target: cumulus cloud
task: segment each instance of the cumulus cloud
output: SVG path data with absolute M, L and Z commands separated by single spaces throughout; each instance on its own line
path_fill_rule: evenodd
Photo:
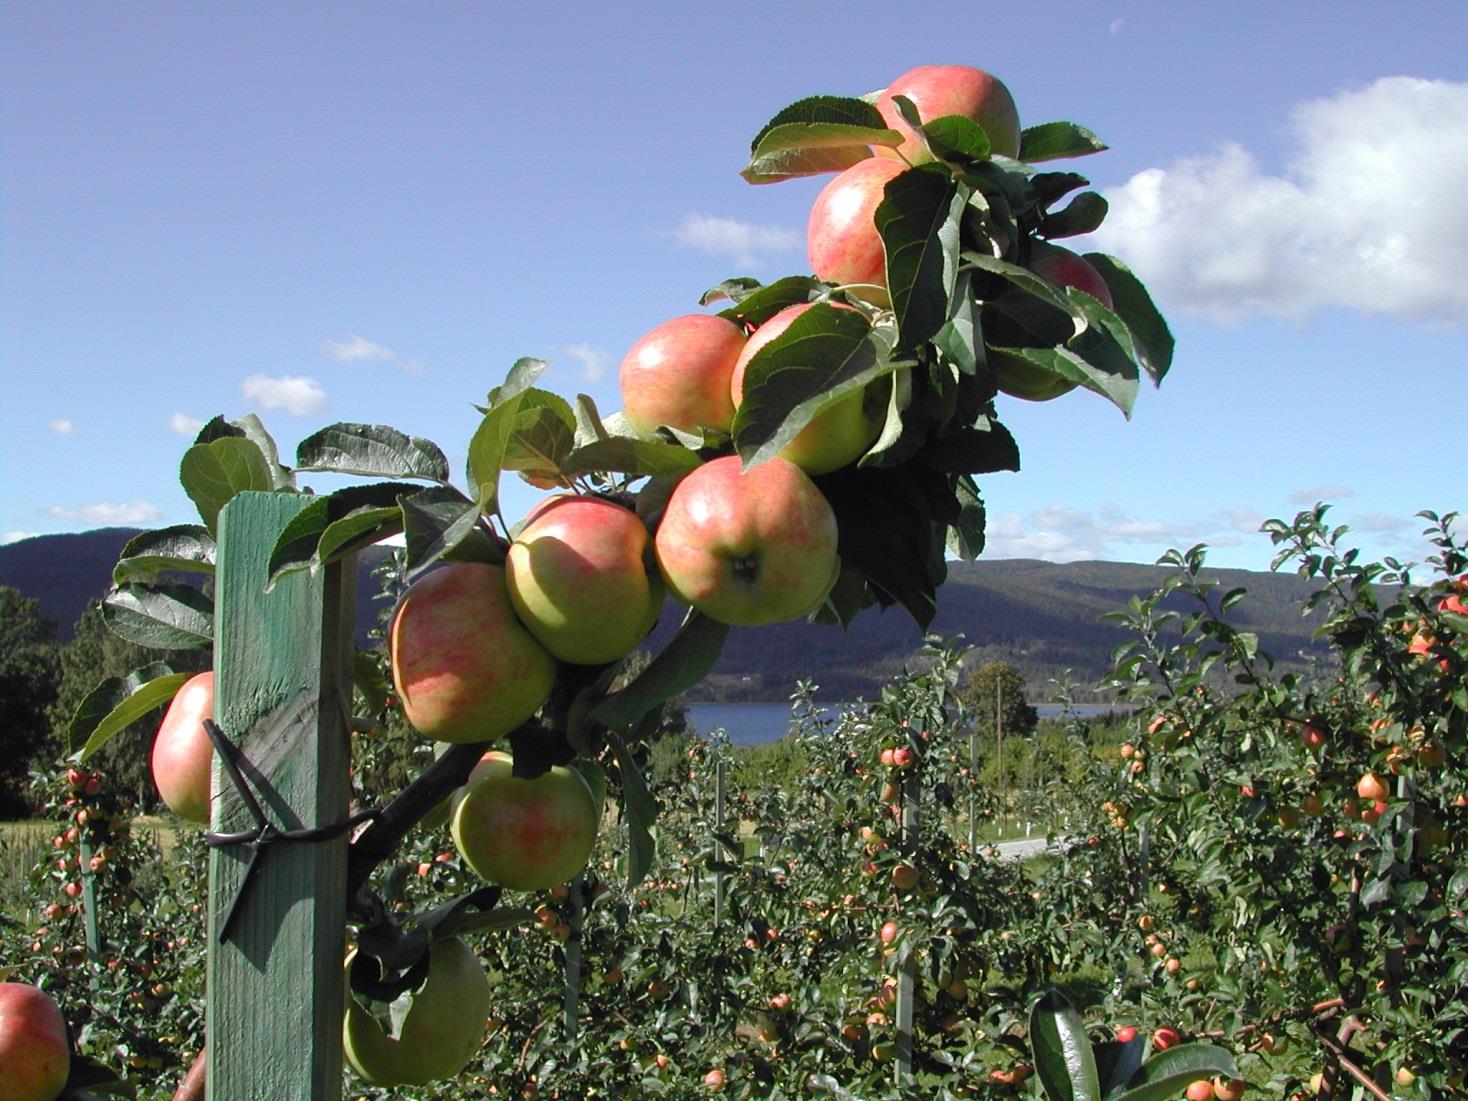
M 582 380 L 592 382 L 602 378 L 609 363 L 609 354 L 604 350 L 583 342 L 564 348 L 564 354 L 580 365 Z
M 760 263 L 763 256 L 772 253 L 785 253 L 804 246 L 804 233 L 780 227 L 756 225 L 731 218 L 690 213 L 672 234 L 679 244 L 712 255 L 730 258 L 737 267 L 754 267 Z
M 96 526 L 137 526 L 155 523 L 164 519 L 161 511 L 149 502 L 139 500 L 128 503 L 116 502 L 98 502 L 75 507 L 51 506 L 47 511 L 52 516 L 64 520 L 79 521 Z
M 12 530 L 13 531 L 0 532 L 0 546 L 8 545 L 26 539 L 34 537 L 40 533 L 28 531 Z
M 53 419 L 48 422 L 48 426 L 51 431 L 56 434 L 65 436 L 74 435 L 76 431 L 74 424 L 70 420 L 62 419 Z
M 242 385 L 242 392 L 246 398 L 255 402 L 265 411 L 282 410 L 292 415 L 301 416 L 322 411 L 328 406 L 325 392 L 313 378 L 292 376 L 274 377 L 257 374 L 246 379 Z
M 188 437 L 195 437 L 205 422 L 181 412 L 174 412 L 169 421 L 170 430 L 177 435 Z
M 340 340 L 324 340 L 322 347 L 326 354 L 333 359 L 342 362 L 371 361 L 390 361 L 395 357 L 392 350 L 384 346 L 357 335 Z
M 1362 88 L 1298 105 L 1288 121 L 1293 150 L 1282 174 L 1266 172 L 1248 150 L 1237 144 L 1139 173 L 1122 186 L 1105 191 L 1111 212 L 1094 239 L 1100 249 L 1124 256 L 1165 305 L 1230 323 L 1257 315 L 1302 318 L 1326 309 L 1345 309 L 1430 323 L 1457 324 L 1468 314 L 1468 202 L 1463 183 L 1468 174 L 1468 84 L 1392 76 Z
M 1055 562 L 1087 560 L 1151 560 L 1169 547 L 1208 541 L 1207 533 L 1220 527 L 1189 522 L 1144 520 L 1132 517 L 1111 506 L 1095 512 L 1051 505 L 1022 515 L 1017 513 L 990 515 L 986 531 L 987 555 L 1004 558 L 1034 558 Z

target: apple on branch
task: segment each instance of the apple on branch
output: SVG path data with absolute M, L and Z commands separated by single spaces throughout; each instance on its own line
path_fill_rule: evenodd
M 651 543 L 644 522 L 633 512 L 611 501 L 589 496 L 563 495 L 546 500 L 535 508 L 507 552 L 506 575 L 510 599 L 521 622 L 554 657 L 572 664 L 602 664 L 617 660 L 632 650 L 654 625 L 663 604 L 662 583 L 651 563 Z
M 482 563 L 448 563 L 414 582 L 404 595 L 392 620 L 389 639 L 393 682 L 407 721 L 426 737 L 441 742 L 466 743 L 498 739 L 534 715 L 551 693 L 556 677 L 556 661 L 519 620 L 514 611 L 502 566 Z
M 70 1040 L 65 1019 L 58 1005 L 47 993 L 32 985 L 16 982 L 0 982 L 0 1097 L 7 1101 L 55 1101 L 65 1087 L 70 1071 Z
M 985 130 L 993 154 L 1014 158 L 1019 156 L 1021 132 L 1016 105 L 1007 87 L 990 73 L 974 67 L 958 65 L 932 65 L 914 68 L 894 79 L 877 99 L 876 106 L 887 126 L 906 135 L 898 147 L 877 146 L 873 149 L 879 157 L 900 159 L 910 165 L 930 163 L 933 159 L 921 137 L 900 115 L 894 100 L 900 94 L 912 102 L 924 124 L 944 116 L 962 116 L 977 123 Z
M 813 272 L 822 281 L 838 284 L 874 306 L 889 307 L 891 302 L 887 287 L 885 246 L 875 224 L 875 212 L 885 197 L 885 185 L 908 169 L 902 162 L 870 157 L 842 171 L 821 190 L 812 206 L 807 227 L 808 258 Z
M 735 626 L 753 626 L 800 618 L 819 608 L 840 572 L 836 515 L 818 488 L 797 465 L 778 456 L 745 471 L 736 455 L 710 461 L 686 475 L 672 493 L 654 538 L 658 564 L 668 589 L 676 598 L 717 621 Z
M 1109 310 L 1114 306 L 1112 294 L 1103 277 L 1086 259 L 1067 249 L 1042 241 L 1034 241 L 1028 267 L 1049 282 L 1062 287 L 1070 287 L 1090 295 Z M 998 388 L 1009 395 L 1032 401 L 1045 401 L 1061 396 L 1075 388 L 1076 384 L 1005 350 L 993 349 L 989 358 L 994 370 Z
M 189 679 L 178 690 L 165 713 L 154 740 L 150 759 L 151 773 L 160 798 L 179 817 L 188 821 L 209 823 L 211 811 L 211 775 L 214 752 L 212 742 L 203 725 L 204 720 L 213 718 L 214 673 L 205 671 Z
M 717 315 L 692 314 L 670 319 L 642 336 L 626 354 L 620 365 L 619 378 L 625 416 L 638 432 L 646 434 L 663 425 L 690 433 L 708 429 L 728 433 L 735 410 L 730 394 L 730 377 L 746 339 L 745 331 L 735 323 Z

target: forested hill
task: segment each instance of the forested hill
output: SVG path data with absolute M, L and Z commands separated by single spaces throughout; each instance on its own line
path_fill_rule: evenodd
M 1124 636 L 1099 617 L 1123 607 L 1132 596 L 1152 591 L 1168 574 L 1163 568 L 1123 563 L 1087 562 L 1056 564 L 1027 559 L 952 563 L 932 632 L 945 636 L 963 635 L 979 660 L 1000 659 L 1014 663 L 1030 685 L 1032 697 L 1042 698 L 1047 680 L 1066 672 L 1079 684 L 1092 685 L 1109 669 L 1110 652 Z M 799 623 L 732 631 L 714 674 L 699 691 L 701 698 L 784 700 L 799 678 L 814 680 L 828 699 L 870 693 L 921 649 L 922 634 L 910 618 L 897 608 L 863 613 L 848 631 Z M 39 600 L 44 614 L 57 624 L 59 638 L 65 640 L 88 602 L 105 592 L 119 551 L 136 530 L 103 529 L 85 533 L 36 537 L 0 548 L 0 583 Z M 1220 569 L 1215 575 L 1226 587 L 1243 586 L 1251 594 L 1232 614 L 1237 625 L 1259 634 L 1262 648 L 1290 665 L 1302 662 L 1302 653 L 1319 653 L 1310 640 L 1314 619 L 1301 619 L 1298 608 L 1311 589 L 1296 576 Z M 676 629 L 678 612 L 670 607 L 651 638 L 655 649 Z M 363 568 L 358 600 L 369 601 L 375 587 Z M 370 611 L 358 617 L 364 628 L 373 621 Z

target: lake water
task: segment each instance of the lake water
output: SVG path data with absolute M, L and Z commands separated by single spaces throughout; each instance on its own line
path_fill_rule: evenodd
M 694 703 L 687 706 L 689 721 L 700 734 L 706 736 L 718 727 L 726 730 L 733 745 L 746 746 L 762 744 L 778 740 L 788 734 L 791 716 L 789 703 Z M 1092 716 L 1127 710 L 1124 705 L 1106 704 L 1077 704 L 1074 709 L 1082 716 Z M 1061 713 L 1061 707 L 1053 704 L 1038 704 L 1035 709 L 1042 718 L 1053 717 Z M 824 712 L 834 718 L 845 704 L 825 704 Z

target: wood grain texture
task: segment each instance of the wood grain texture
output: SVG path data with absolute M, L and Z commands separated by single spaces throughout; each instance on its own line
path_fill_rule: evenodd
M 347 815 L 353 597 L 350 560 L 313 574 L 295 572 L 266 593 L 267 559 L 282 526 L 311 501 L 305 495 L 244 493 L 231 500 L 220 515 L 215 632 L 216 720 L 242 752 L 242 766 L 267 817 L 281 830 L 334 825 Z M 325 841 L 279 841 L 267 848 L 225 943 L 216 935 L 251 855 L 246 845 L 215 849 L 210 858 L 207 1097 L 213 1101 L 338 1101 L 341 1092 L 347 837 Z M 226 833 L 250 828 L 253 819 L 215 761 L 212 829 Z

